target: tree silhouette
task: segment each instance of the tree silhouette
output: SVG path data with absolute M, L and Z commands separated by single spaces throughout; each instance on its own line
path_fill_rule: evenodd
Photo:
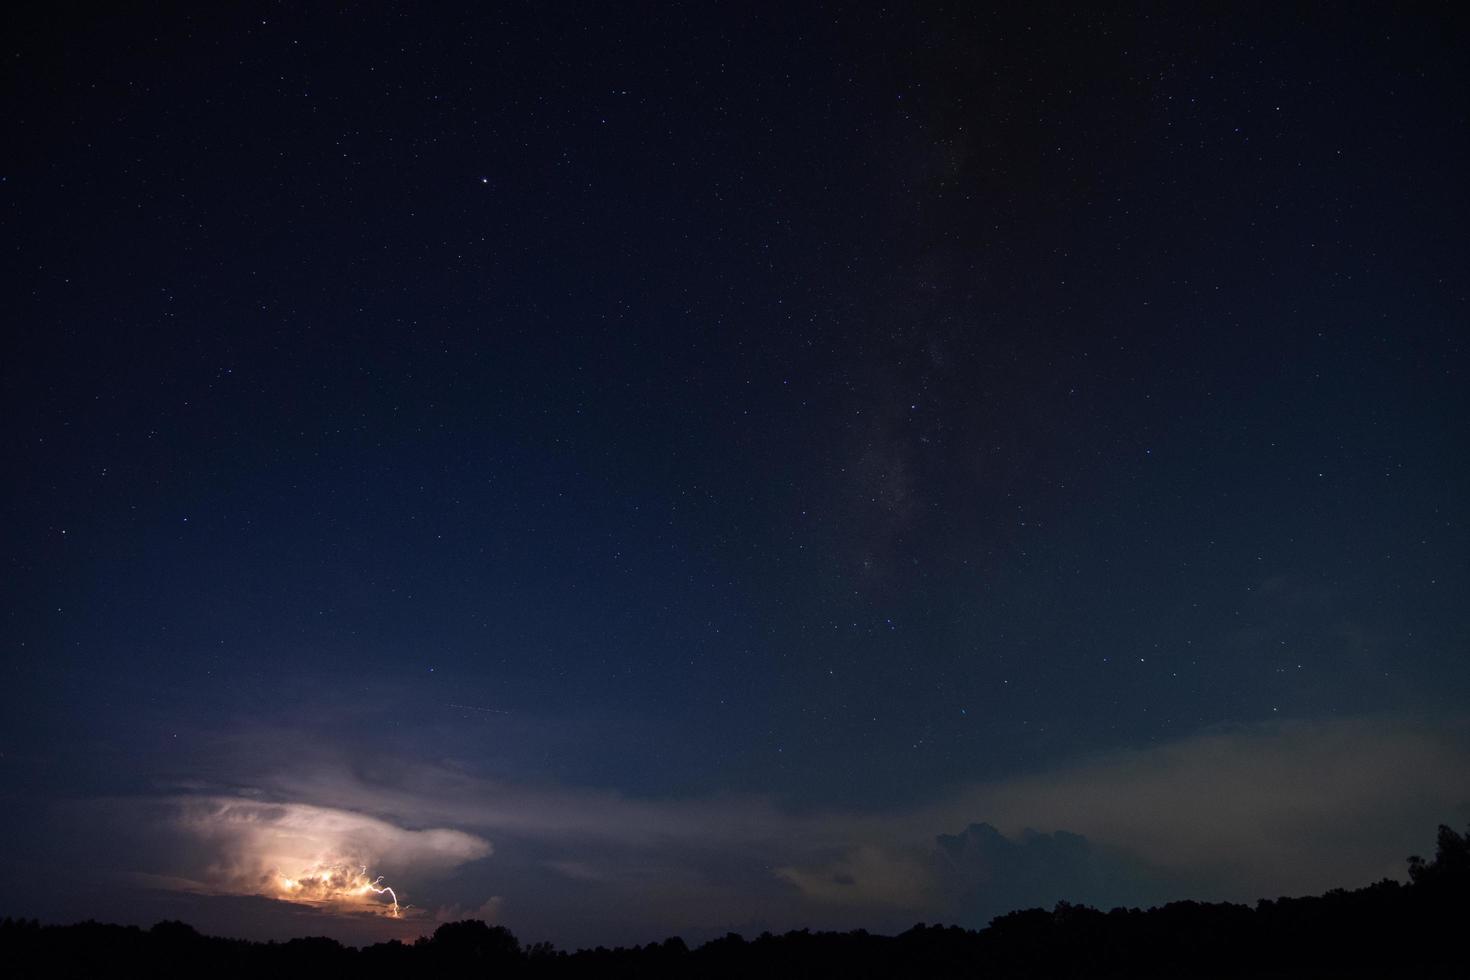
M 1415 885 L 1432 888 L 1445 887 L 1463 887 L 1470 882 L 1470 832 L 1462 836 L 1446 825 L 1440 825 L 1438 829 L 1435 859 L 1427 864 L 1420 856 L 1415 855 L 1408 858 L 1408 875 Z
M 500 926 L 491 926 L 480 920 L 463 920 L 440 925 L 429 939 L 421 939 L 415 946 L 424 948 L 435 963 L 442 967 L 468 968 L 481 972 L 486 968 L 506 968 L 519 964 L 523 958 L 519 942 L 510 931 Z
M 766 932 L 750 942 L 734 932 L 692 949 L 677 937 L 642 946 L 559 951 L 544 941 L 524 948 L 509 930 L 474 920 L 446 923 L 409 946 L 394 940 L 357 950 L 322 936 L 263 944 L 205 936 L 182 922 L 162 922 L 148 930 L 89 922 L 57 927 L 23 919 L 0 919 L 0 971 L 9 978 L 124 976 L 295 977 L 398 976 L 572 978 L 844 978 L 1081 978 L 1372 977 L 1459 978 L 1465 975 L 1462 929 L 1470 914 L 1470 837 L 1441 826 L 1434 860 L 1409 859 L 1410 885 L 1387 879 L 1357 890 L 1336 889 L 1320 896 L 1262 900 L 1254 906 L 1183 901 L 1145 910 L 1117 908 L 1107 912 L 1066 902 L 999 915 L 985 930 L 919 924 L 897 936 L 800 930 L 777 935 Z

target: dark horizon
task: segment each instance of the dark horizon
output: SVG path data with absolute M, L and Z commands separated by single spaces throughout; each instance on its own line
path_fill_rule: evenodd
M 89 922 L 63 927 L 0 918 L 0 947 L 16 977 L 90 975 L 100 971 L 159 971 L 180 975 L 248 976 L 343 975 L 365 971 L 433 971 L 438 975 L 650 977 L 907 977 L 1162 976 L 1173 977 L 1373 977 L 1411 972 L 1420 978 L 1458 976 L 1463 970 L 1462 922 L 1470 904 L 1470 837 L 1441 824 L 1432 858 L 1408 858 L 1409 886 L 1387 879 L 1366 888 L 1303 898 L 1261 899 L 1252 906 L 1183 901 L 1143 910 L 1118 907 L 1106 912 L 1062 901 L 1052 909 L 1021 909 L 996 917 L 982 930 L 918 923 L 896 936 L 798 930 L 777 936 L 765 931 L 751 941 L 734 932 L 692 947 L 678 936 L 631 947 L 560 950 L 548 942 L 524 944 L 507 929 L 477 920 L 446 922 L 409 944 L 394 940 L 354 949 L 325 937 L 298 937 L 284 943 L 249 943 L 204 936 L 184 922 L 161 922 L 146 931 Z
M 1014 908 L 1244 901 L 1400 880 L 1429 827 L 1470 823 L 1470 376 L 1467 22 L 1450 8 L 1242 5 L 1225 12 L 972 6 L 576 7 L 55 9 L 9 6 L 0 102 L 11 138 L 0 171 L 7 337 L 0 361 L 4 631 L 0 682 L 0 917 L 194 924 L 255 939 L 317 933 L 362 942 L 473 918 L 564 947 L 810 929 L 894 934 L 920 920 L 977 928 Z

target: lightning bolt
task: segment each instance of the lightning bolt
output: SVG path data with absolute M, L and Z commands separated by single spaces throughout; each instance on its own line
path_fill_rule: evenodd
M 387 894 L 392 901 L 392 910 L 389 914 L 395 918 L 400 916 L 400 909 L 396 894 L 392 888 L 388 886 L 378 887 L 383 878 L 381 875 L 367 884 L 368 889 L 379 895 Z M 361 870 L 362 875 L 366 877 L 367 868 L 363 866 Z
M 275 871 L 274 876 L 278 897 L 288 901 L 310 904 L 356 904 L 369 901 L 368 895 L 386 896 L 392 901 L 385 914 L 396 918 L 401 916 L 401 908 L 394 889 L 383 883 L 383 875 L 369 879 L 366 865 L 360 866 L 356 873 L 344 864 L 331 864 L 304 871 L 294 878 Z

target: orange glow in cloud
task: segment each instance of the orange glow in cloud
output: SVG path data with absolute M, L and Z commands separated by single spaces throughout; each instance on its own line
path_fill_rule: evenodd
M 183 798 L 177 822 L 189 835 L 206 844 L 212 856 L 199 887 L 216 893 L 259 896 L 311 906 L 337 913 L 398 917 L 411 911 L 380 875 L 370 874 L 368 868 L 387 867 L 422 878 L 489 855 L 492 847 L 482 838 L 457 830 L 442 828 L 412 830 L 363 813 L 299 803 L 269 803 L 235 797 Z
M 365 865 L 356 871 L 341 865 L 315 868 L 294 878 L 276 871 L 273 879 L 279 890 L 277 897 L 284 900 L 324 906 L 366 906 L 368 911 L 381 907 L 387 915 L 399 918 L 401 911 L 394 889 L 382 884 L 382 875 L 370 880 Z M 379 899 L 385 895 L 390 904 L 385 904 Z

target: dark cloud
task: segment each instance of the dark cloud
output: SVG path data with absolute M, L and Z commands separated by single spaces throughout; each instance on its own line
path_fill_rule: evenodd
M 938 836 L 935 873 L 947 920 L 974 926 L 1017 908 L 1051 907 L 1061 900 L 1102 908 L 1147 906 L 1181 893 L 1180 881 L 1116 849 L 1100 848 L 1081 835 L 1061 830 L 1046 834 L 1028 829 L 1011 839 L 988 823 L 974 823 L 959 834 Z
M 1192 876 L 1198 897 L 1249 899 L 1262 894 L 1306 893 L 1403 874 L 1403 856 L 1419 845 L 1428 828 L 1470 813 L 1470 735 L 1464 721 L 1378 716 L 1219 728 L 1151 747 L 1103 754 L 1043 772 L 978 786 L 961 795 L 966 805 L 1004 829 L 1065 827 L 1098 842 L 1122 848 L 1157 867 Z

